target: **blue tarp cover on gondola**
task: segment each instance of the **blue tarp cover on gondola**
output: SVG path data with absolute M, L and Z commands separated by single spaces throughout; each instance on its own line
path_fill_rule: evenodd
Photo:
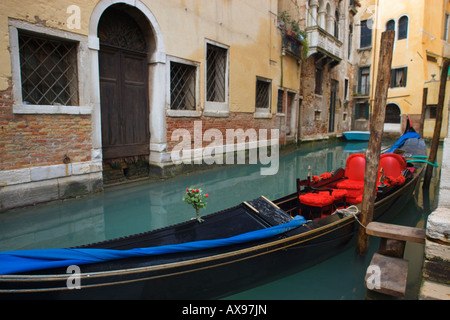
M 150 256 L 171 253 L 179 253 L 220 247 L 264 239 L 287 232 L 300 226 L 307 222 L 302 216 L 296 216 L 293 220 L 287 223 L 260 230 L 250 232 L 227 238 L 220 239 L 196 241 L 178 244 L 144 248 L 138 248 L 127 250 L 99 249 L 45 249 L 23 250 L 0 252 L 0 275 L 11 274 L 36 270 L 94 263 L 135 257 Z
M 415 132 L 408 132 L 404 134 L 403 134 L 390 149 L 385 152 L 386 153 L 392 153 L 397 149 L 403 146 L 406 140 L 416 138 L 416 139 L 420 139 L 421 138 L 419 134 Z

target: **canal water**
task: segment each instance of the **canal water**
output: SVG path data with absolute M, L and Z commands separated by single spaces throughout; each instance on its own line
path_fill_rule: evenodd
M 265 165 L 228 165 L 164 180 L 139 182 L 107 188 L 104 192 L 76 199 L 54 202 L 21 209 L 17 209 L 0 214 L 0 251 L 29 249 L 69 247 L 106 240 L 155 229 L 190 219 L 195 216 L 195 210 L 182 201 L 186 188 L 192 186 L 202 189 L 210 195 L 207 207 L 201 210 L 202 216 L 263 195 L 272 200 L 296 191 L 295 178 L 306 178 L 309 167 L 312 174 L 318 175 L 324 172 L 330 172 L 340 167 L 345 167 L 345 160 L 351 153 L 362 152 L 368 147 L 366 142 L 359 143 L 339 141 L 302 144 L 299 149 L 283 153 L 280 157 L 278 174 L 269 176 L 261 175 L 260 170 Z M 377 238 L 371 238 L 369 253 L 365 256 L 356 255 L 354 247 L 326 261 L 306 270 L 273 282 L 230 296 L 224 299 L 284 299 L 329 299 L 358 300 L 366 298 L 366 290 L 363 284 L 364 275 L 373 253 L 377 250 L 378 242 Z M 402 225 L 424 227 L 426 218 L 436 205 L 437 201 L 439 169 L 435 169 L 429 191 L 424 193 L 420 185 L 417 189 L 414 199 L 400 212 L 394 222 Z M 407 299 L 416 299 L 420 281 L 420 275 L 423 258 L 423 245 L 407 243 L 405 258 L 409 260 L 409 267 Z M 439 149 L 437 161 L 440 165 L 443 151 Z

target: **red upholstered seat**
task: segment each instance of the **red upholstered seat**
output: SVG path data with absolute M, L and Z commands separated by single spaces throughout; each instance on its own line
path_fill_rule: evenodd
M 338 189 L 342 189 L 347 191 L 346 200 L 349 204 L 355 204 L 360 203 L 359 199 L 363 192 L 364 186 L 365 164 L 366 164 L 365 157 L 364 153 L 357 153 L 349 156 L 346 162 L 345 175 L 346 179 L 338 183 L 337 186 Z
M 346 201 L 350 204 L 357 204 L 362 202 L 362 196 L 364 188 L 365 162 L 365 154 L 360 153 L 349 156 L 346 163 L 345 174 L 346 179 L 337 184 L 337 188 L 347 190 Z M 406 179 L 403 175 L 403 171 L 406 169 L 407 165 L 405 158 L 400 155 L 392 153 L 380 155 L 380 161 L 377 181 L 379 181 L 381 168 L 382 168 L 385 179 L 384 183 L 390 185 L 400 185 L 404 183 Z
M 400 185 L 404 183 L 406 179 L 403 175 L 403 171 L 406 169 L 407 165 L 406 161 L 404 157 L 398 154 L 390 153 L 382 154 L 380 158 L 380 170 L 383 169 L 383 173 L 386 178 L 384 183 L 390 185 Z
M 338 190 L 333 190 L 331 196 L 329 191 L 322 191 L 309 193 L 301 195 L 299 197 L 300 202 L 303 204 L 316 207 L 322 207 L 330 205 L 334 203 L 335 201 L 340 200 L 347 194 L 347 190 Z

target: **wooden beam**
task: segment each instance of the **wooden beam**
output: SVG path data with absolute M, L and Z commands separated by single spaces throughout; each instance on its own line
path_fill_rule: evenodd
M 381 36 L 380 58 L 378 65 L 378 72 L 372 118 L 370 126 L 370 135 L 368 148 L 366 152 L 365 182 L 364 186 L 363 199 L 361 210 L 361 221 L 362 225 L 366 226 L 372 221 L 373 217 L 374 203 L 376 195 L 376 190 L 379 162 L 381 151 L 381 144 L 383 133 L 387 96 L 391 78 L 391 69 L 395 31 L 384 31 Z M 359 227 L 359 231 L 356 251 L 360 254 L 366 254 L 369 246 L 369 237 L 366 233 L 363 227 Z
M 443 111 L 445 96 L 448 72 L 450 63 L 450 60 L 445 59 L 443 63 L 441 74 L 439 95 L 438 99 L 438 103 L 436 113 L 436 119 L 434 131 L 428 161 L 432 163 L 435 163 L 440 138 L 440 134 L 442 125 Z M 428 190 L 432 175 L 433 166 L 428 164 L 425 172 L 423 188 Z
M 384 223 L 376 222 L 372 222 L 367 225 L 366 230 L 368 235 L 397 240 L 419 243 L 425 243 L 425 229 L 418 228 Z

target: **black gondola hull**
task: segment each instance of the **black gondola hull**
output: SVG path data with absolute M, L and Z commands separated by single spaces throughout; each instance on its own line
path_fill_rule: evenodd
M 284 277 L 312 266 L 343 251 L 353 245 L 359 225 L 353 216 L 344 216 L 338 213 L 327 217 L 309 222 L 299 228 L 276 237 L 244 244 L 200 251 L 191 253 L 165 255 L 159 262 L 155 264 L 155 258 L 137 258 L 100 263 L 93 266 L 80 266 L 81 272 L 79 278 L 60 269 L 46 275 L 34 274 L 0 276 L 0 299 L 159 299 L 216 299 Z M 374 220 L 388 220 L 404 206 L 410 199 L 420 176 L 419 169 L 411 179 L 402 188 L 375 204 Z M 286 199 L 294 199 L 298 195 L 294 194 L 274 202 L 283 209 L 283 203 L 289 203 Z

